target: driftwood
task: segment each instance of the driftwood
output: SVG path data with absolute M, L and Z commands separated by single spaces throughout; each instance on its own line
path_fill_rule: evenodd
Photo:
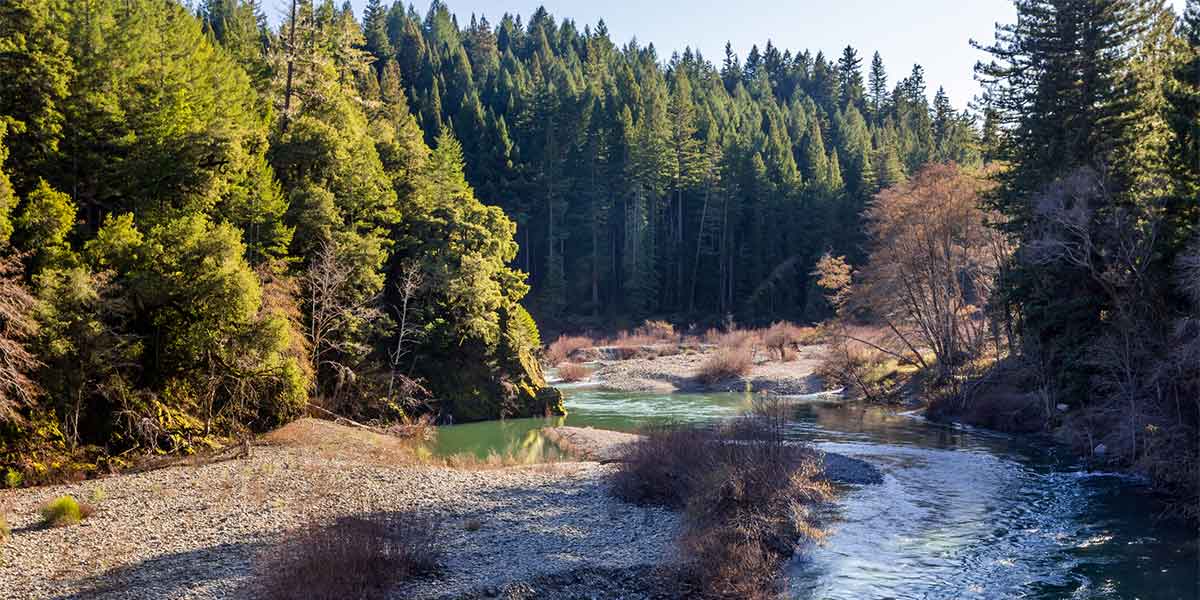
M 307 406 L 333 418 L 335 423 L 343 423 L 375 433 L 383 435 L 390 435 L 388 432 L 379 428 L 363 424 L 350 419 L 328 410 L 313 403 L 309 402 Z

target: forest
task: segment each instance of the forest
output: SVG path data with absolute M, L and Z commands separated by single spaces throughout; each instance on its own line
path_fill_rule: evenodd
M 874 344 L 923 370 L 963 407 L 973 383 L 1003 376 L 1042 396 L 1047 418 L 1065 405 L 1079 446 L 1145 470 L 1174 490 L 1200 488 L 1200 238 L 1200 2 L 1190 0 L 1182 17 L 1161 0 L 1016 0 L 1017 22 L 997 27 L 995 42 L 975 44 L 993 57 L 975 69 L 986 90 L 967 110 L 957 110 L 916 64 L 890 76 L 882 55 L 847 46 L 836 57 L 765 43 L 712 60 L 689 48 L 660 54 L 653 44 L 614 41 L 603 21 L 583 26 L 545 12 L 460 21 L 441 0 L 426 9 L 369 0 L 362 16 L 329 0 L 290 0 L 283 22 L 273 25 L 255 0 L 7 0 L 0 10 L 0 466 L 31 482 L 76 470 L 118 468 L 127 451 L 188 452 L 289 421 L 315 403 L 340 415 L 387 422 L 433 413 L 460 421 L 562 412 L 561 394 L 547 386 L 537 360 L 540 332 L 608 331 L 658 317 L 690 331 L 723 323 L 768 324 L 779 321 L 883 324 L 894 336 Z M 846 351 L 843 371 L 851 381 L 858 358 Z

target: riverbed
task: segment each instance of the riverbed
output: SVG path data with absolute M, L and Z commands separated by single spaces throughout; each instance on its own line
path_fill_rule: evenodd
M 825 541 L 788 567 L 792 597 L 808 599 L 909 598 L 940 599 L 965 598 L 1192 599 L 1200 597 L 1200 569 L 1195 528 L 1157 519 L 1158 507 L 1141 482 L 1122 475 L 1086 472 L 1064 449 L 1011 436 L 926 422 L 918 416 L 828 401 L 828 396 L 792 398 L 795 409 L 789 436 L 827 451 L 862 459 L 875 465 L 884 473 L 883 485 L 848 488 L 839 500 L 839 514 Z M 585 386 L 564 386 L 568 417 L 468 424 L 441 428 L 432 451 L 438 454 L 471 453 L 481 457 L 494 453 L 533 462 L 559 457 L 559 451 L 540 434 L 542 427 L 564 425 L 632 431 L 653 423 L 709 421 L 734 416 L 751 407 L 754 398 L 744 394 L 680 394 L 605 392 Z

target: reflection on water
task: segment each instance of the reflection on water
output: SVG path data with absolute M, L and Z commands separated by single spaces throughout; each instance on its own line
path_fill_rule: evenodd
M 849 489 L 839 503 L 839 512 L 826 541 L 790 566 L 793 597 L 817 599 L 900 598 L 967 598 L 1200 599 L 1197 543 L 1194 528 L 1155 521 L 1153 504 L 1136 481 L 1117 476 L 1081 473 L 1070 457 L 1055 448 L 1034 445 L 1008 435 L 937 425 L 877 408 L 797 400 L 790 436 L 825 449 L 869 460 L 884 472 L 884 484 Z M 629 431 L 654 423 L 707 421 L 735 415 L 750 407 L 753 398 L 738 394 L 628 394 L 573 388 L 566 391 L 569 417 L 466 424 L 441 428 L 433 451 L 441 455 L 468 452 L 484 457 L 492 452 L 532 462 L 559 455 L 538 432 L 543 427 L 565 424 Z

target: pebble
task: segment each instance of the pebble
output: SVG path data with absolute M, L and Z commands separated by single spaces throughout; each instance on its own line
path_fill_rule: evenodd
M 603 572 L 621 581 L 659 565 L 672 564 L 680 516 L 667 510 L 623 503 L 608 495 L 607 481 L 613 467 L 589 462 L 473 471 L 437 467 L 367 463 L 293 448 L 255 447 L 252 457 L 195 467 L 175 467 L 66 485 L 3 491 L 0 497 L 14 535 L 0 547 L 0 597 L 27 599 L 248 599 L 247 584 L 253 575 L 256 556 L 269 549 L 280 533 L 316 519 L 331 521 L 340 516 L 377 511 L 413 510 L 439 516 L 445 557 L 439 576 L 397 588 L 393 598 L 576 597 L 574 580 L 601 584 Z M 40 527 L 36 509 L 43 503 L 66 493 L 86 502 L 98 488 L 104 490 L 94 515 L 77 526 L 49 529 Z M 476 518 L 483 526 L 470 532 L 461 524 Z M 570 588 L 561 597 L 554 586 Z

